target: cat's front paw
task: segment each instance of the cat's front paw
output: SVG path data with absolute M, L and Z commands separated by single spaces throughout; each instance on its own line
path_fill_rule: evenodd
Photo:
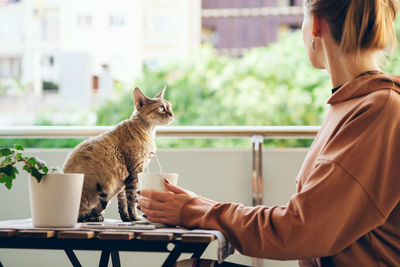
M 136 208 L 132 209 L 128 208 L 129 220 L 131 221 L 135 221 L 139 220 L 139 217 L 137 213 Z
M 94 215 L 90 216 L 86 216 L 80 217 L 78 218 L 78 222 L 102 222 L 104 221 L 104 217 L 101 215 L 93 216 Z
M 120 217 L 122 221 L 127 222 L 128 222 L 132 221 L 129 216 L 128 213 L 120 213 Z
M 121 220 L 125 222 L 129 222 L 138 220 L 139 217 L 136 212 L 132 212 L 131 208 L 130 210 L 129 208 L 127 212 L 120 210 L 119 212 Z

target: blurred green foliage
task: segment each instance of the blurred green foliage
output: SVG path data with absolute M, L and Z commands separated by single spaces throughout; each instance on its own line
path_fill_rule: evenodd
M 252 49 L 240 58 L 236 58 L 218 55 L 215 49 L 208 46 L 204 47 L 190 59 L 184 62 L 174 62 L 155 70 L 144 67 L 143 76 L 137 80 L 134 86 L 129 87 L 120 84 L 118 88 L 118 94 L 97 110 L 98 125 L 113 125 L 129 117 L 133 110 L 133 101 L 130 95 L 136 85 L 147 95 L 151 97 L 157 94 L 166 83 L 168 87 L 164 97 L 173 104 L 174 113 L 176 118 L 175 125 L 184 126 L 235 126 L 246 125 L 250 126 L 269 125 L 321 125 L 328 107 L 326 103 L 331 94 L 331 84 L 329 76 L 326 70 L 317 70 L 310 64 L 303 44 L 301 31 L 297 31 L 285 36 L 279 41 L 267 47 Z M 188 140 L 184 139 L 176 140 L 158 139 L 158 146 L 165 147 L 240 147 L 249 145 L 249 140 L 205 139 Z M 265 140 L 265 146 L 279 146 L 302 147 L 311 145 L 311 140 Z M 383 67 L 387 73 L 400 73 L 400 55 L 397 49 Z M 400 40 L 400 20 L 396 20 L 397 35 Z
M 216 50 L 208 46 L 203 47 L 194 57 L 185 62 L 176 62 L 162 67 L 156 70 L 151 70 L 145 67 L 141 78 L 135 84 L 147 95 L 152 97 L 158 93 L 167 82 L 167 89 L 165 98 L 172 103 L 176 120 L 175 125 L 184 126 L 216 126 L 220 125 L 229 126 L 248 125 L 252 126 L 269 125 L 320 125 L 327 107 L 326 102 L 330 94 L 330 82 L 328 74 L 324 71 L 314 69 L 309 62 L 302 41 L 300 32 L 296 32 L 265 48 L 252 49 L 240 58 L 236 58 L 218 55 Z M 129 117 L 133 109 L 132 87 L 119 88 L 119 93 L 98 110 L 98 125 L 113 125 Z M 178 140 L 158 139 L 158 145 L 162 147 L 218 147 L 222 146 L 239 147 L 250 145 L 248 140 L 203 139 L 189 140 Z M 278 146 L 306 146 L 310 145 L 310 140 L 270 140 L 265 145 Z
M 208 46 L 204 47 L 191 59 L 185 62 L 176 62 L 162 67 L 156 70 L 150 70 L 145 67 L 142 76 L 135 84 L 148 96 L 155 96 L 167 82 L 167 88 L 165 98 L 172 102 L 175 115 L 177 120 L 176 125 L 189 125 L 193 126 L 204 125 L 319 125 L 322 121 L 323 116 L 330 93 L 330 83 L 328 74 L 324 71 L 314 69 L 309 62 L 303 47 L 300 33 L 297 32 L 268 47 L 253 49 L 240 58 L 235 58 L 218 55 L 216 50 Z M 121 88 L 115 98 L 110 100 L 98 110 L 98 125 L 113 125 L 130 116 L 133 109 L 133 103 L 131 95 L 133 87 Z
M 209 46 L 204 46 L 188 60 L 174 62 L 155 69 L 144 66 L 142 76 L 132 85 L 119 83 L 115 86 L 114 95 L 96 109 L 97 125 L 114 125 L 131 116 L 134 107 L 132 92 L 136 85 L 148 96 L 153 97 L 167 84 L 165 98 L 172 103 L 176 120 L 173 125 L 182 126 L 242 126 L 279 125 L 321 125 L 328 107 L 326 103 L 330 96 L 331 83 L 327 71 L 314 69 L 309 62 L 303 43 L 300 31 L 295 31 L 269 46 L 250 50 L 240 58 L 219 55 L 215 49 Z M 247 139 L 179 139 L 157 138 L 158 147 L 249 147 L 252 143 Z M 35 139 L 35 144 L 28 140 L 23 141 L 22 145 L 26 147 L 33 145 L 37 147 L 74 147 L 80 140 L 56 140 L 51 141 Z M 277 147 L 308 147 L 313 140 L 278 139 L 280 140 L 266 140 L 263 145 Z M 385 71 L 389 73 L 400 74 L 400 54 L 397 48 L 393 55 L 385 64 Z M 400 19 L 395 23 L 398 37 L 400 40 Z M 41 115 L 41 124 L 50 124 L 45 116 Z M 4 146 L 2 142 L 7 141 L 11 147 L 14 140 L 0 140 L 0 145 Z
M 2 78 L 4 79 L 0 79 L 0 97 L 5 95 L 14 96 L 18 97 L 26 93 L 27 89 L 28 91 L 30 86 L 22 83 L 21 79 L 9 78 Z
M 55 82 L 47 81 L 42 81 L 42 86 L 43 90 L 55 91 L 59 89 L 59 85 L 54 83 Z
M 36 139 L 31 139 L 25 138 L 17 139 L 9 138 L 11 139 L 6 138 L 8 139 L 0 139 L 0 147 L 9 148 L 13 147 L 16 144 L 20 145 L 27 148 L 70 148 L 74 147 L 84 140 L 85 139 L 75 139 L 71 138 L 67 139 L 47 139 L 49 138 L 44 139 L 40 138 Z

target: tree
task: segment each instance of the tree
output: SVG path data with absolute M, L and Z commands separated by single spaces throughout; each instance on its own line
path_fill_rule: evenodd
M 155 96 L 167 82 L 165 98 L 172 102 L 176 120 L 175 125 L 185 126 L 226 125 L 236 126 L 241 125 L 321 125 L 328 106 L 326 103 L 330 96 L 331 84 L 326 70 L 317 70 L 311 66 L 305 51 L 300 30 L 284 37 L 270 46 L 249 50 L 241 59 L 218 55 L 216 50 L 209 46 L 204 46 L 190 58 L 184 61 L 173 62 L 156 69 L 150 69 L 144 65 L 142 77 L 133 85 L 118 84 L 113 97 L 96 110 L 98 119 L 96 125 L 114 125 L 130 116 L 134 107 L 132 97 L 133 86 L 138 86 L 147 96 Z M 171 147 L 185 147 L 250 146 L 250 140 L 227 140 L 223 139 L 215 140 L 171 140 L 159 139 L 157 145 Z M 400 54 L 397 49 L 389 61 L 385 62 L 385 70 L 389 73 L 400 74 Z M 310 140 L 268 140 L 265 145 L 278 146 L 306 146 L 310 145 Z M 398 39 L 400 38 L 400 19 L 395 22 Z M 67 140 L 64 144 L 78 144 Z
M 135 83 L 148 95 L 154 95 L 167 83 L 165 98 L 172 102 L 175 115 L 177 119 L 176 125 L 186 126 L 215 125 L 321 125 L 328 107 L 326 103 L 330 96 L 331 84 L 327 70 L 317 70 L 310 65 L 303 44 L 301 32 L 298 31 L 286 36 L 276 43 L 266 47 L 253 49 L 240 58 L 234 58 L 218 55 L 216 50 L 209 46 L 205 46 L 191 58 L 184 62 L 175 62 L 154 70 L 144 67 L 143 76 Z M 110 101 L 98 110 L 98 125 L 113 125 L 128 117 L 132 111 L 133 105 L 130 95 L 133 88 L 122 87 L 116 98 Z M 192 140 L 176 142 L 163 142 L 162 145 L 171 146 L 202 146 L 237 145 L 242 146 L 245 142 L 221 140 Z M 390 60 L 385 62 L 385 70 L 389 73 L 400 74 L 400 54 L 395 50 Z M 307 146 L 311 142 L 302 140 L 274 140 L 267 143 L 276 146 Z M 398 38 L 400 38 L 400 19 L 395 22 Z
M 194 57 L 185 62 L 177 62 L 165 66 L 155 71 L 145 67 L 142 78 L 135 84 L 150 96 L 154 95 L 167 83 L 165 98 L 172 102 L 175 116 L 177 120 L 176 124 L 181 126 L 188 125 L 227 125 L 231 126 L 248 125 L 319 125 L 322 121 L 326 101 L 329 96 L 329 81 L 326 72 L 313 69 L 308 60 L 301 41 L 301 34 L 297 32 L 268 47 L 253 49 L 240 58 L 235 58 L 218 55 L 216 50 L 208 46 L 203 47 Z M 98 112 L 98 125 L 113 125 L 128 117 L 134 108 L 131 97 L 131 89 L 126 88 L 121 90 L 117 97 L 100 108 Z M 249 142 L 236 141 L 192 140 L 187 142 L 183 145 L 208 146 L 228 145 L 243 145 Z M 274 144 L 284 144 L 301 145 L 305 142 L 281 141 L 274 141 Z M 169 146 L 179 146 L 183 143 L 167 142 Z

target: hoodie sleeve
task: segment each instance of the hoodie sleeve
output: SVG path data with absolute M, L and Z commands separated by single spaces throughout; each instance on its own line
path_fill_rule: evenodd
M 268 206 L 246 207 L 240 204 L 230 203 L 218 203 L 199 197 L 190 200 L 182 209 L 181 214 L 182 224 L 187 227 L 196 227 L 220 230 L 229 239 L 238 251 L 245 255 L 257 257 L 285 260 L 327 256 L 339 252 L 365 234 L 385 221 L 383 216 L 357 181 L 338 164 L 331 161 L 319 161 L 310 177 L 313 183 L 303 185 L 302 192 L 294 195 L 286 206 Z

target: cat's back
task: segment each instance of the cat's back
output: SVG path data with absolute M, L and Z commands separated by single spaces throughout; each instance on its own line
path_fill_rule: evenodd
M 118 136 L 118 126 L 111 130 L 94 137 L 85 140 L 79 144 L 71 151 L 67 157 L 63 167 L 63 172 L 68 172 L 77 168 L 85 164 L 89 168 L 91 163 L 104 161 L 110 154 L 117 149 L 120 138 Z
M 63 167 L 64 172 L 81 170 L 85 168 L 91 168 L 93 164 L 104 163 L 111 163 L 115 168 L 118 165 L 125 164 L 124 160 L 128 158 L 131 160 L 137 156 L 144 156 L 139 154 L 141 154 L 148 150 L 152 150 L 153 142 L 150 132 L 143 129 L 138 121 L 134 119 L 130 119 L 121 122 L 111 130 L 92 138 L 88 139 L 77 145 L 74 149 L 68 156 Z

